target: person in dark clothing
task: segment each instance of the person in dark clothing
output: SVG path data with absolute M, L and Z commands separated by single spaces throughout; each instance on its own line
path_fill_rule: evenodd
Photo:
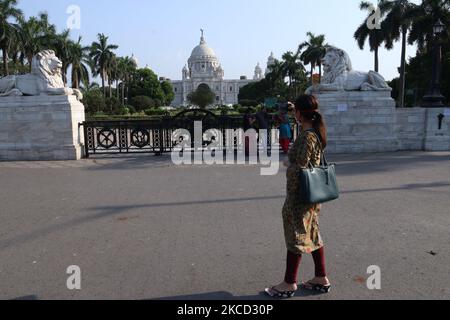
M 255 117 L 251 114 L 251 110 L 249 109 L 247 109 L 247 111 L 244 116 L 244 127 L 243 125 L 244 132 L 247 132 L 248 130 L 255 129 L 255 125 L 254 127 L 256 121 Z M 249 137 L 246 137 L 245 140 L 245 152 L 246 156 L 249 156 L 249 153 L 250 141 Z
M 256 119 L 257 125 L 259 132 L 259 144 L 261 148 L 263 148 L 268 149 L 269 145 L 268 134 L 269 136 L 269 132 L 271 125 L 270 126 L 271 119 L 270 121 L 270 116 L 267 110 L 267 107 L 263 106 L 261 110 L 261 111 L 256 114 Z

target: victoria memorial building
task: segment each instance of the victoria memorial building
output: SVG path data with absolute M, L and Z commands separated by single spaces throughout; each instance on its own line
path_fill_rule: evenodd
M 185 106 L 189 104 L 187 97 L 190 93 L 194 91 L 202 84 L 206 84 L 216 95 L 216 100 L 215 104 L 221 105 L 223 104 L 230 105 L 238 103 L 238 96 L 240 88 L 252 82 L 259 81 L 264 78 L 263 71 L 259 64 L 256 66 L 253 79 L 248 79 L 244 75 L 238 80 L 224 80 L 224 70 L 221 65 L 219 60 L 214 51 L 206 43 L 202 29 L 202 34 L 199 45 L 194 48 L 187 64 L 182 71 L 182 80 L 172 81 L 175 97 L 172 103 L 173 107 Z M 274 63 L 275 59 L 272 52 L 268 60 L 267 69 Z

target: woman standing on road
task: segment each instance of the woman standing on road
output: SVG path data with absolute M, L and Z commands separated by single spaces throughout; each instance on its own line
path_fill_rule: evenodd
M 289 160 L 287 174 L 287 197 L 283 210 L 283 216 L 285 239 L 288 251 L 287 256 L 287 267 L 284 281 L 278 285 L 264 290 L 270 297 L 287 298 L 293 297 L 298 289 L 297 281 L 298 271 L 303 254 L 312 254 L 315 265 L 315 278 L 301 286 L 305 289 L 326 293 L 330 291 L 331 285 L 327 277 L 325 266 L 324 246 L 319 229 L 319 216 L 321 209 L 321 204 L 304 204 L 299 201 L 299 186 L 298 175 L 300 169 L 307 168 L 309 163 L 315 166 L 320 165 L 321 156 L 327 144 L 327 132 L 324 121 L 320 113 L 317 99 L 310 95 L 303 95 L 298 98 L 295 104 L 295 117 L 302 127 L 300 135 L 289 153 Z

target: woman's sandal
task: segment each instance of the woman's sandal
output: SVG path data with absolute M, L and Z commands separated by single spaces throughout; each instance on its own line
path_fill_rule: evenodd
M 326 294 L 330 292 L 332 287 L 331 284 L 326 286 L 324 285 L 308 282 L 303 284 L 302 285 L 301 287 L 307 290 L 320 292 Z
M 295 291 L 286 291 L 282 292 L 276 289 L 274 287 L 270 288 L 266 288 L 265 290 L 265 293 L 269 295 L 270 297 L 275 298 L 285 299 L 292 298 L 295 296 Z

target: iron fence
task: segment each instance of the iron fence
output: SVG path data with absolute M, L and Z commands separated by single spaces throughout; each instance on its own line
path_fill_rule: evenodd
M 206 146 L 214 141 L 221 147 L 217 148 L 225 150 L 229 148 L 237 149 L 242 146 L 237 139 L 231 141 L 227 141 L 227 130 L 232 130 L 243 129 L 244 121 L 242 117 L 230 116 L 218 116 L 206 110 L 186 110 L 173 117 L 164 117 L 156 119 L 146 120 L 102 121 L 85 121 L 79 125 L 83 127 L 84 135 L 84 144 L 86 157 L 93 155 L 147 153 L 158 155 L 171 152 L 181 141 L 174 141 L 174 134 L 177 130 L 182 129 L 189 131 L 191 137 L 194 137 L 194 123 L 201 120 L 203 133 L 212 129 L 216 130 L 217 134 L 211 137 L 202 139 L 203 146 Z M 292 124 L 295 138 L 298 133 L 298 126 L 294 123 Z M 268 144 L 271 145 L 270 135 L 268 135 Z M 218 130 L 222 133 L 218 135 Z M 271 127 L 275 126 L 272 122 Z M 194 140 L 191 145 L 194 146 Z

